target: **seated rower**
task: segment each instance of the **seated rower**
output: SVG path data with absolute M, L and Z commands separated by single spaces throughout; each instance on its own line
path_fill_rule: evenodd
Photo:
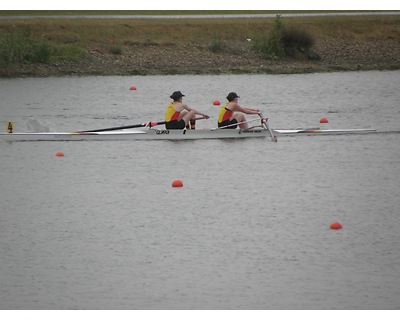
M 200 115 L 207 119 L 209 118 L 209 116 L 194 109 L 188 106 L 182 102 L 182 97 L 186 96 L 179 91 L 174 91 L 170 97 L 173 101 L 169 104 L 166 110 L 165 117 L 166 124 L 165 125 L 167 130 L 174 129 L 180 129 L 189 128 L 189 124 L 191 129 L 195 129 L 196 115 Z
M 230 92 L 227 97 L 228 103 L 222 106 L 219 113 L 218 122 L 218 127 L 226 129 L 236 129 L 238 124 L 241 129 L 248 129 L 248 124 L 246 118 L 243 114 L 256 114 L 260 115 L 261 111 L 258 109 L 247 108 L 241 107 L 238 103 L 238 98 L 241 98 L 234 92 Z M 242 112 L 239 114 L 235 114 L 235 112 Z

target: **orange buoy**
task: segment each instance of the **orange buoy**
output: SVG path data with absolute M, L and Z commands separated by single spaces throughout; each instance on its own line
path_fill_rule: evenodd
M 183 182 L 180 180 L 174 180 L 172 183 L 172 187 L 183 187 Z
M 218 106 L 222 103 L 218 100 L 214 100 L 213 103 L 214 106 Z
M 136 90 L 138 89 L 134 86 L 132 86 L 131 85 L 130 90 Z
M 58 152 L 57 151 L 56 156 L 61 157 L 65 156 L 64 155 L 64 153 L 62 152 Z
M 336 229 L 334 230 L 342 229 L 342 225 L 338 222 L 334 222 L 330 225 L 330 229 Z
M 321 118 L 320 121 L 320 123 L 328 123 L 328 119 L 326 118 Z

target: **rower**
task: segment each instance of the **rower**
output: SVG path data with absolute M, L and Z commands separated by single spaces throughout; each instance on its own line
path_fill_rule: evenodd
M 247 108 L 241 107 L 238 103 L 239 96 L 234 92 L 230 92 L 227 96 L 228 103 L 223 105 L 220 110 L 218 120 L 218 127 L 221 128 L 236 129 L 238 125 L 242 129 L 248 129 L 248 124 L 246 118 L 243 114 L 256 114 L 260 115 L 261 111 L 258 109 Z M 236 115 L 235 112 L 242 112 Z
M 182 99 L 185 95 L 180 92 L 182 91 L 174 91 L 170 97 L 173 101 L 169 104 L 166 110 L 165 117 L 166 124 L 165 125 L 167 130 L 174 129 L 180 129 L 189 128 L 189 124 L 191 130 L 195 129 L 196 115 L 200 115 L 207 119 L 209 118 L 209 116 L 194 109 L 183 103 Z

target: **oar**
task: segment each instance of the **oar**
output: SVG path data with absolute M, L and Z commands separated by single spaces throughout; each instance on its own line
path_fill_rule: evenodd
M 273 142 L 277 142 L 277 138 L 273 133 L 271 129 L 269 127 L 267 123 L 268 118 L 264 118 L 262 114 L 259 114 L 260 118 L 261 118 L 261 122 L 264 127 L 268 129 L 271 135 L 271 141 Z
M 131 125 L 115 127 L 105 128 L 92 130 L 78 131 L 75 133 L 99 132 L 109 131 L 118 130 L 127 129 L 143 127 L 152 127 L 165 124 L 168 122 L 166 121 L 160 121 L 156 122 L 152 121 L 154 122 L 148 122 L 140 124 Z M 197 120 L 206 119 L 206 117 L 201 117 L 194 119 Z
M 216 130 L 228 128 L 234 126 L 236 126 L 244 123 L 248 123 L 253 122 L 258 120 L 256 119 L 251 119 L 253 120 L 248 120 L 241 122 L 233 123 L 229 125 L 221 126 L 223 127 L 218 127 L 211 129 L 211 131 L 215 131 Z M 243 129 L 246 130 L 248 129 Z
M 151 127 L 159 125 L 162 125 L 166 123 L 166 121 L 162 121 L 160 122 L 150 122 L 139 124 L 123 126 L 106 128 L 90 130 L 81 131 L 77 131 L 77 133 L 94 132 L 100 132 L 117 130 L 128 129 L 133 128 L 146 127 L 146 126 Z

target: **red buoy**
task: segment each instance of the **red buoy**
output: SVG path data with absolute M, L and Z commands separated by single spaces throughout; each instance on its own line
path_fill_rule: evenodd
M 214 100 L 213 103 L 214 106 L 218 106 L 222 103 L 218 100 Z
M 58 152 L 57 151 L 56 156 L 61 157 L 65 156 L 64 155 L 64 153 L 62 152 Z
M 138 89 L 134 86 L 132 86 L 131 85 L 130 90 L 136 90 Z
M 334 230 L 342 229 L 342 225 L 338 222 L 334 222 L 330 225 L 330 229 L 336 229 Z
M 172 187 L 183 187 L 183 182 L 180 180 L 174 180 L 172 183 Z
M 320 121 L 320 123 L 328 123 L 328 119 L 326 118 L 321 118 Z

